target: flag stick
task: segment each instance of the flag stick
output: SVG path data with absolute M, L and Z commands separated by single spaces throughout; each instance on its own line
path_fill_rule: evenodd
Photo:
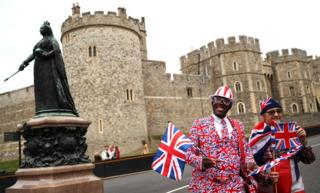
M 274 192 L 274 193 L 278 193 L 277 188 L 277 182 L 273 184 Z M 273 149 L 272 153 L 273 161 L 275 158 L 275 154 Z M 273 172 L 276 172 L 276 170 L 274 166 L 272 169 Z

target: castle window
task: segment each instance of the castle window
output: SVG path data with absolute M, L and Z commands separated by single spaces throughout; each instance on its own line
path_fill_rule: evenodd
M 99 133 L 103 133 L 103 120 L 101 119 L 99 119 L 98 123 L 98 127 Z
M 128 101 L 130 98 L 129 93 L 129 89 L 126 89 L 127 99 Z
M 67 35 L 66 33 L 65 40 L 66 43 L 69 42 L 70 38 L 69 37 L 69 32 Z
M 246 112 L 245 108 L 245 104 L 241 102 L 240 101 L 237 105 L 237 110 L 238 114 L 242 114 Z
M 291 78 L 291 72 L 289 72 L 291 71 L 287 72 L 287 76 L 290 80 Z
M 133 101 L 133 92 L 131 88 L 130 91 L 130 100 Z
M 299 112 L 298 109 L 298 105 L 294 103 L 294 104 L 291 105 L 292 112 L 294 113 L 298 113 Z
M 312 104 L 308 104 L 310 105 L 310 111 L 313 111 L 313 105 Z
M 238 63 L 237 62 L 233 62 L 233 71 L 238 71 L 239 69 Z
M 306 88 L 308 94 L 310 94 L 310 89 L 308 85 Z
M 89 57 L 92 57 L 92 47 L 90 45 L 88 49 L 89 53 Z
M 289 90 L 291 96 L 295 96 L 295 90 L 293 86 L 291 86 L 290 85 Z
M 187 90 L 187 95 L 188 97 L 192 97 L 192 88 L 188 87 Z
M 133 101 L 133 90 L 131 89 L 126 89 L 126 94 L 128 102 L 129 101 Z
M 236 81 L 234 85 L 236 93 L 237 92 L 241 92 L 242 91 L 242 87 L 240 82 Z
M 89 46 L 88 51 L 89 57 L 96 57 L 97 55 L 97 50 L 96 46 Z
M 93 46 L 93 56 L 96 57 L 97 55 L 96 50 L 96 46 Z
M 256 84 L 257 84 L 257 90 L 259 91 L 263 90 L 261 88 L 261 82 L 258 80 Z

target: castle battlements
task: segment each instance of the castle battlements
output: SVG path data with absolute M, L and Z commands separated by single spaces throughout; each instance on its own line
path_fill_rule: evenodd
M 288 50 L 290 49 L 282 49 L 281 52 L 281 54 L 279 50 L 271 51 L 267 53 L 266 54 L 266 60 L 269 61 L 278 62 L 276 63 L 282 62 L 296 60 L 303 60 L 308 61 L 313 58 L 311 57 L 313 56 L 308 56 L 306 51 L 301 49 L 293 48 L 292 47 L 290 51 Z M 291 53 L 289 52 L 291 51 Z
M 256 52 L 260 53 L 260 46 L 259 39 L 253 38 L 242 35 L 238 37 L 238 42 L 235 36 L 228 37 L 226 43 L 224 38 L 220 38 L 208 43 L 207 46 L 202 46 L 199 51 L 199 49 L 194 50 L 186 55 L 180 57 L 180 63 L 182 68 L 195 64 L 206 59 L 220 54 L 234 52 L 243 51 L 247 51 Z
M 260 52 L 260 44 L 258 39 L 242 35 L 238 37 L 238 41 L 237 41 L 235 36 L 228 37 L 227 39 L 227 43 L 225 43 L 225 39 L 223 38 L 216 39 L 215 42 L 211 42 L 208 44 L 208 48 L 211 56 L 213 56 L 224 53 L 242 51 L 247 51 Z
M 89 12 L 85 12 L 81 14 L 79 5 L 73 5 L 72 12 L 72 16 L 69 16 L 67 20 L 62 24 L 61 31 L 61 40 L 65 34 L 73 30 L 85 27 L 92 26 L 110 26 L 124 28 L 135 32 L 140 36 L 146 32 L 145 25 L 145 20 L 142 16 L 141 20 L 130 17 L 127 16 L 126 9 L 119 7 L 117 13 L 109 11 L 105 15 L 104 11 L 95 11 L 93 15 Z

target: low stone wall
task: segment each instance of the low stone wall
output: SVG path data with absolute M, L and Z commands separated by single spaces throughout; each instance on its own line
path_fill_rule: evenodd
M 8 142 L 0 144 L 0 162 L 14 160 L 18 160 L 19 158 L 19 146 L 18 142 Z

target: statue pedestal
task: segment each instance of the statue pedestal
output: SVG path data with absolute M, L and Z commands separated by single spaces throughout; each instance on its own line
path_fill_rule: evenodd
M 35 168 L 19 169 L 16 173 L 18 179 L 16 183 L 12 186 L 6 189 L 6 193 L 103 193 L 103 183 L 101 179 L 95 176 L 92 172 L 94 165 L 90 163 L 86 164 L 70 165 L 65 166 L 49 167 Z
M 17 125 L 26 141 L 24 145 L 24 158 L 20 167 L 16 172 L 17 180 L 16 184 L 6 189 L 6 193 L 103 193 L 103 183 L 101 179 L 95 176 L 92 172 L 94 166 L 90 161 L 89 157 L 85 155 L 87 147 L 85 135 L 91 122 L 79 117 L 57 116 L 50 116 L 52 117 L 33 118 L 22 125 Z

